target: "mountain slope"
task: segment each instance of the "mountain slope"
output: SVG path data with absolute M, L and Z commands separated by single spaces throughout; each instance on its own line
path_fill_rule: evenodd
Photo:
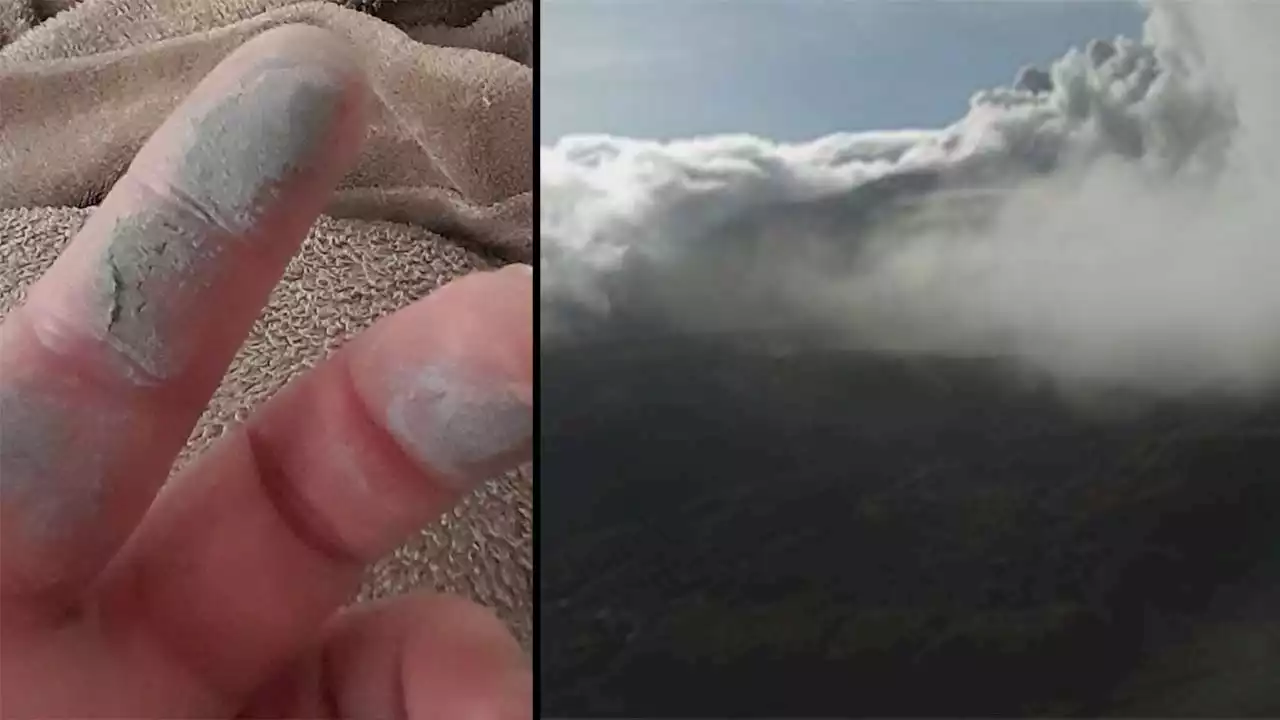
M 830 350 L 764 353 L 768 338 L 634 336 L 545 345 L 542 350 L 540 490 L 541 666 L 545 715 L 936 715 L 1087 714 L 1256 715 L 1280 713 L 1280 695 L 1256 669 L 1280 663 L 1280 533 L 1280 406 L 1224 407 L 1172 406 L 1102 419 L 1071 411 L 1052 394 L 987 361 L 903 360 Z

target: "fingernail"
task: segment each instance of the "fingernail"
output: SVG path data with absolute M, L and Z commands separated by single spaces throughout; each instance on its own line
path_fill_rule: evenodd
M 426 367 L 401 379 L 388 408 L 388 429 L 420 463 L 435 471 L 443 481 L 461 490 L 521 462 L 530 451 L 533 424 L 532 389 L 495 382 L 452 364 L 445 363 Z

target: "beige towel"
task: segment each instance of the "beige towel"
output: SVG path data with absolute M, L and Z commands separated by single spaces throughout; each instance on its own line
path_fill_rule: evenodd
M 284 384 L 372 322 L 426 294 L 443 282 L 473 270 L 532 257 L 532 133 L 531 0 L 518 0 L 494 7 L 495 0 L 402 0 L 398 3 L 352 3 L 368 13 L 325 2 L 260 0 L 0 0 L 0 313 L 7 313 L 54 259 L 152 131 L 208 71 L 240 43 L 269 27 L 297 21 L 341 33 L 360 49 L 380 103 L 363 157 L 341 185 L 325 217 L 317 223 L 202 419 L 184 456 L 197 452 Z M 460 593 L 497 609 L 527 646 L 531 621 L 531 476 L 526 471 L 499 478 L 473 494 L 461 507 L 373 570 L 361 594 L 369 598 L 425 586 Z

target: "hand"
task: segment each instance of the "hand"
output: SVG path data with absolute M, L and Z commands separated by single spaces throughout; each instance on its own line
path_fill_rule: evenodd
M 367 564 L 400 544 L 472 485 L 529 458 L 532 417 L 532 277 L 526 266 L 470 276 L 383 320 L 280 394 L 165 485 L 175 458 L 280 276 L 346 169 L 357 157 L 371 95 L 349 49 L 326 30 L 293 25 L 259 35 L 220 64 L 151 139 L 65 252 L 0 327 L 0 716 L 16 717 L 208 717 L 531 718 L 532 677 L 520 647 L 492 615 L 458 599 L 412 596 L 343 611 Z

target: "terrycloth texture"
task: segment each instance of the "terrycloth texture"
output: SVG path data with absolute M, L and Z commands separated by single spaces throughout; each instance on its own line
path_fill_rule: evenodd
M 209 70 L 242 42 L 270 27 L 300 21 L 342 34 L 360 49 L 380 103 L 362 160 L 343 182 L 325 217 L 316 224 L 192 436 L 184 461 L 290 380 L 372 322 L 466 272 L 532 257 L 532 121 L 531 2 L 519 0 L 495 8 L 493 0 L 383 3 L 364 8 L 402 22 L 402 26 L 333 3 L 269 0 L 59 0 L 0 0 L 0 313 L 6 314 L 56 257 L 154 129 Z M 373 598 L 425 586 L 466 595 L 497 609 L 527 645 L 531 626 L 531 475 L 526 471 L 497 479 L 473 494 L 462 506 L 375 568 L 360 595 Z

